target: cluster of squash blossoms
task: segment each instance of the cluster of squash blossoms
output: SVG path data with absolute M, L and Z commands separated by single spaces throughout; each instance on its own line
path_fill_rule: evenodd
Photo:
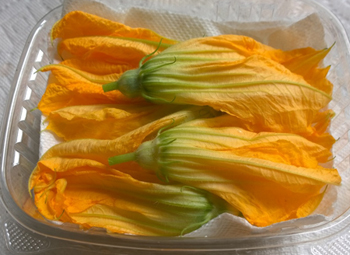
M 153 236 L 177 236 L 191 232 L 223 213 L 229 213 L 246 219 L 250 224 L 261 227 L 288 220 L 307 216 L 317 208 L 328 185 L 340 185 L 341 179 L 337 170 L 323 165 L 333 159 L 331 148 L 336 140 L 326 131 L 334 114 L 327 106 L 332 98 L 332 85 L 326 78 L 329 67 L 321 68 L 320 63 L 331 48 L 320 50 L 307 48 L 284 51 L 264 45 L 248 37 L 236 35 L 224 35 L 196 38 L 181 42 L 163 37 L 148 29 L 134 28 L 80 11 L 75 11 L 67 14 L 53 26 L 50 40 L 58 40 L 57 52 L 63 61 L 42 67 L 39 72 L 51 71 L 46 90 L 38 106 L 47 124 L 46 131 L 54 133 L 62 141 L 44 153 L 31 175 L 28 186 L 40 214 L 49 220 L 75 223 L 86 229 L 93 227 L 105 228 L 109 232 Z

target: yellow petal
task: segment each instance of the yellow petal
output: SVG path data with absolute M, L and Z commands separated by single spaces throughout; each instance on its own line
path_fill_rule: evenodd
M 48 123 L 47 129 L 53 132 L 60 137 L 67 141 L 77 139 L 91 138 L 96 139 L 115 139 L 131 131 L 167 115 L 180 109 L 180 108 L 172 105 L 161 107 L 153 105 L 143 105 L 145 106 L 129 104 L 130 105 L 99 105 L 73 106 L 59 109 L 50 113 L 46 120 Z
M 132 69 L 130 68 L 132 67 L 127 64 L 122 65 L 109 63 L 104 61 L 98 61 L 96 60 L 92 61 L 77 59 L 70 59 L 59 62 L 61 63 L 59 64 L 64 65 L 72 68 L 78 70 L 84 71 L 90 73 L 99 75 L 118 74 L 125 72 L 127 70 Z
M 242 213 L 247 220 L 253 225 L 261 227 L 268 226 L 275 223 L 297 218 L 297 217 L 302 215 L 297 213 L 299 212 L 304 211 L 303 217 L 307 216 L 314 210 L 306 210 L 305 204 L 310 203 L 317 197 L 322 186 L 315 187 L 314 192 L 309 194 L 297 193 L 285 189 L 275 183 L 269 182 L 263 179 L 257 179 L 255 180 L 250 180 L 246 183 L 242 182 L 236 185 L 228 184 L 199 184 L 198 186 L 202 188 L 218 194 L 227 201 L 236 206 Z
M 39 71 L 44 72 L 50 71 L 57 81 L 61 84 L 82 83 L 89 83 L 102 84 L 110 82 L 120 77 L 121 73 L 114 73 L 103 75 L 98 75 L 81 70 L 62 64 L 51 64 L 40 68 Z M 98 66 L 95 67 L 98 68 Z
M 300 218 L 308 216 L 318 207 L 322 200 L 327 189 L 327 185 L 322 193 L 317 194 L 299 207 L 296 213 L 296 215 L 299 219 Z
M 65 107 L 79 105 L 107 104 L 112 104 L 119 103 L 123 104 L 136 103 L 145 103 L 144 99 L 130 99 L 124 96 L 119 92 L 104 93 L 101 86 L 90 83 L 79 83 L 69 84 L 63 85 L 54 83 L 50 83 L 47 87 L 45 92 L 40 101 L 38 105 L 38 109 L 45 115 L 47 115 L 51 112 Z
M 160 183 L 159 179 L 155 175 L 155 174 L 147 170 L 143 169 L 136 164 L 129 163 L 118 166 L 118 171 L 114 170 L 116 169 L 97 161 L 85 158 L 51 157 L 52 158 L 41 159 L 37 165 L 37 170 L 32 173 L 29 180 L 28 185 L 29 190 L 34 189 L 35 192 L 41 192 L 49 188 L 59 179 L 64 178 L 75 173 L 76 171 L 93 174 L 117 174 L 121 172 L 126 173 L 131 176 L 136 180 L 154 183 Z
M 333 85 L 326 78 L 326 76 L 330 68 L 330 67 L 323 68 L 319 68 L 320 62 L 324 59 L 331 49 L 332 47 L 318 51 L 313 51 L 308 54 L 298 56 L 282 64 L 294 73 L 301 75 L 307 82 L 316 88 L 325 92 L 331 94 L 333 89 Z
M 334 138 L 331 134 L 327 132 L 331 120 L 335 113 L 331 110 L 326 110 L 328 111 L 318 112 L 312 122 L 312 125 L 308 127 L 306 131 L 299 134 L 309 140 L 317 144 L 322 146 L 328 150 L 330 150 L 335 142 Z M 186 124 L 188 125 L 212 128 L 239 127 L 248 131 L 248 130 L 256 133 L 270 131 L 260 126 L 254 125 L 249 122 L 227 114 L 222 115 L 214 118 L 206 119 L 199 119 Z
M 139 41 L 115 37 L 103 36 L 94 36 L 92 37 L 79 37 L 66 39 L 60 42 L 57 48 L 58 53 L 65 59 L 73 58 L 78 58 L 86 60 L 92 60 L 103 61 L 115 64 L 131 65 L 134 68 L 138 67 L 140 60 L 147 55 L 148 55 L 155 51 L 159 47 L 159 42 Z M 162 43 L 157 51 L 160 52 L 168 45 Z
M 159 42 L 162 37 L 164 42 L 173 44 L 177 41 L 165 38 L 150 30 L 145 28 L 132 28 L 125 25 L 121 23 L 116 22 L 94 15 L 85 12 L 79 11 L 74 11 L 66 14 L 61 20 L 56 23 L 52 29 L 51 34 L 52 40 L 59 38 L 63 39 L 77 37 L 87 36 L 106 35 L 110 35 L 134 38 L 147 39 L 155 42 Z

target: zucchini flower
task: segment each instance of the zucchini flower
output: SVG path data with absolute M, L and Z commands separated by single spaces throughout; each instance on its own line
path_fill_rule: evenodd
M 285 53 L 260 44 L 250 38 L 231 35 L 223 35 L 214 37 L 196 38 L 171 46 L 144 63 L 141 61 L 140 68 L 126 71 L 116 82 L 103 85 L 104 92 L 118 90 L 128 97 L 141 97 L 156 103 L 188 104 L 202 106 L 207 105 L 219 111 L 225 112 L 263 130 L 277 132 L 308 133 L 319 111 L 328 105 L 331 99 L 330 91 L 333 85 L 325 78 L 326 70 L 314 68 L 324 57 L 329 49 L 325 49 L 320 52 L 314 51 L 304 57 L 298 56 L 292 57 L 295 51 Z M 307 73 L 307 78 L 302 76 Z
M 31 181 L 34 194 L 35 203 L 40 213 L 47 219 L 78 224 L 85 229 L 93 227 L 105 228 L 108 232 L 138 235 L 157 236 L 177 236 L 185 234 L 200 227 L 223 212 L 237 213 L 222 199 L 208 192 L 178 184 L 171 185 L 139 181 L 124 173 L 92 160 L 69 158 L 50 158 L 39 162 L 40 173 L 41 177 Z M 60 168 L 53 168 L 60 164 Z
M 128 161 L 136 161 L 141 167 L 152 170 L 164 181 L 174 181 L 208 191 L 219 196 L 238 209 L 251 224 L 262 227 L 281 221 L 307 216 L 317 207 L 323 196 L 323 189 L 328 184 L 340 185 L 341 179 L 336 169 L 321 167 L 320 163 L 328 162 L 331 155 L 330 151 L 321 146 L 295 134 L 275 133 L 270 132 L 260 133 L 253 133 L 237 127 L 211 128 L 196 126 L 191 126 L 191 122 L 164 131 L 153 140 L 145 142 L 134 152 L 109 158 L 109 164 L 113 165 Z
M 95 160 L 105 164 L 108 164 L 107 158 L 116 155 L 116 150 L 121 154 L 129 153 L 135 151 L 143 142 L 154 138 L 159 130 L 175 126 L 199 118 L 207 118 L 217 116 L 217 112 L 208 107 L 186 107 L 186 108 L 170 114 L 150 122 L 120 136 L 114 139 L 109 140 L 99 139 L 76 139 L 69 141 L 63 142 L 49 148 L 43 155 L 40 160 L 56 157 L 78 158 Z M 38 174 L 38 167 L 36 166 L 31 174 L 31 179 L 40 178 Z M 122 126 L 118 128 L 123 128 Z M 62 166 L 57 166 L 58 168 Z

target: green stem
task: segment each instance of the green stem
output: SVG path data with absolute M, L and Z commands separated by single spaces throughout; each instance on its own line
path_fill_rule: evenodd
M 133 153 L 129 153 L 112 157 L 111 156 L 108 160 L 109 165 L 113 165 L 122 163 L 132 161 L 133 161 L 137 158 L 134 156 L 136 156 L 135 152 L 131 152 Z
M 115 81 L 107 84 L 102 85 L 103 91 L 106 92 L 112 91 L 115 90 L 119 89 L 118 88 L 118 83 L 119 82 Z

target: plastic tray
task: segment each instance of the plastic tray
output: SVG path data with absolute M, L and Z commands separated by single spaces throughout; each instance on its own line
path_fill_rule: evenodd
M 27 189 L 28 178 L 39 158 L 41 115 L 39 111 L 33 111 L 45 90 L 47 79 L 47 73 L 35 73 L 38 68 L 51 62 L 53 58 L 49 43 L 48 34 L 53 24 L 61 17 L 62 7 L 58 7 L 47 14 L 34 28 L 26 43 L 12 86 L 6 116 L 4 120 L 1 136 L 1 174 L 0 183 L 1 199 L 8 213 L 0 216 L 0 227 L 4 233 L 9 251 L 13 254 L 41 254 L 54 252 L 59 255 L 65 251 L 86 254 L 176 254 L 182 253 L 211 254 L 216 252 L 220 254 L 331 254 L 347 254 L 350 249 L 350 197 L 343 200 L 348 206 L 327 223 L 307 228 L 301 226 L 288 229 L 281 229 L 281 233 L 266 233 L 247 236 L 231 237 L 186 237 L 162 238 L 119 235 L 108 235 L 103 230 L 95 229 L 83 231 L 74 225 L 58 224 L 35 218 L 36 212 L 35 207 L 29 196 Z M 319 14 L 325 33 L 326 45 L 336 44 L 325 61 L 332 66 L 328 77 L 334 83 L 334 98 L 330 106 L 337 113 L 331 128 L 341 135 L 334 147 L 335 163 L 342 168 L 341 175 L 345 181 L 350 174 L 350 144 L 349 140 L 350 130 L 350 99 L 349 95 L 350 81 L 350 69 L 349 42 L 342 26 L 334 15 L 313 1 L 280 1 L 276 0 L 258 1 L 211 0 L 199 1 L 195 0 L 143 1 L 127 1 L 119 0 L 120 8 L 132 5 L 178 13 L 183 13 L 209 19 L 229 21 L 269 21 L 284 20 L 289 16 L 302 18 L 315 11 Z

